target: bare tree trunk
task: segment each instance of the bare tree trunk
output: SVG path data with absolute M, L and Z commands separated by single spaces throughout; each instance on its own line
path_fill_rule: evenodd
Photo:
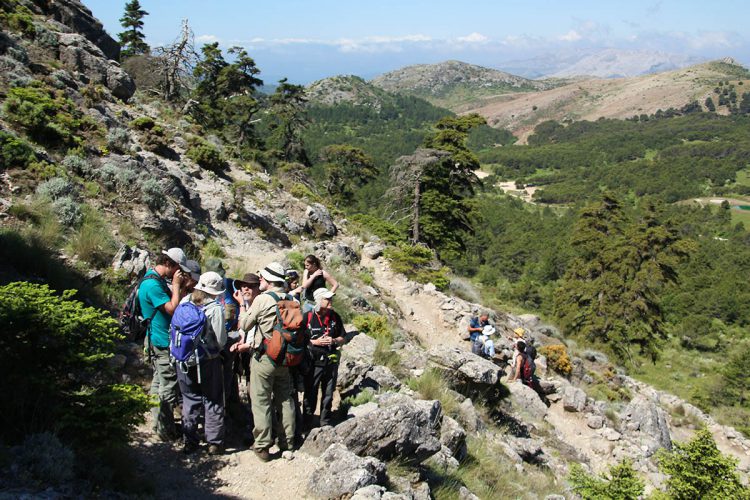
M 421 185 L 420 181 L 419 179 L 415 182 L 414 195 L 414 205 L 413 203 L 414 215 L 413 223 L 412 242 L 413 244 L 417 244 L 419 241 L 419 220 L 420 216 L 419 209 L 420 199 L 421 191 L 420 193 Z

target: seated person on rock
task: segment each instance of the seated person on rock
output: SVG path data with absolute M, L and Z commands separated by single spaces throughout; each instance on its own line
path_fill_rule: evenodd
M 481 334 L 477 336 L 476 340 L 472 343 L 472 352 L 488 359 L 493 359 L 495 355 L 495 351 L 494 342 L 491 337 L 495 334 L 496 330 L 492 325 L 486 325 L 482 330 Z
M 487 312 L 483 312 L 479 317 L 474 317 L 472 318 L 468 327 L 469 337 L 470 342 L 474 342 L 477 338 L 482 332 L 485 326 L 490 325 L 489 320 L 489 315 Z

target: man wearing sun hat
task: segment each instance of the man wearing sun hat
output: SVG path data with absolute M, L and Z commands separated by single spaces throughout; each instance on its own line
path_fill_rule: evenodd
M 169 327 L 172 315 L 183 295 L 187 276 L 191 271 L 187 264 L 187 257 L 181 248 L 171 248 L 156 256 L 154 268 L 148 270 L 139 286 L 138 297 L 143 315 L 149 322 L 147 333 L 147 339 L 153 367 L 153 376 L 150 392 L 151 396 L 158 396 L 159 406 L 152 410 L 154 421 L 154 432 L 164 441 L 171 441 L 179 437 L 174 421 L 173 410 L 178 398 L 176 370 L 170 360 L 169 347 Z M 171 291 L 170 289 L 167 280 L 171 280 Z
M 295 423 L 295 408 L 291 396 L 291 376 L 287 366 L 276 366 L 271 359 L 259 350 L 251 360 L 251 404 L 254 423 L 254 451 L 259 460 L 266 461 L 272 459 L 269 450 L 273 444 L 272 429 L 272 406 L 279 410 L 280 427 L 277 431 L 279 448 L 283 450 L 290 449 L 294 445 Z M 249 332 L 256 326 L 260 335 L 265 339 L 271 339 L 276 319 L 276 300 L 272 294 L 282 298 L 286 296 L 285 268 L 276 262 L 272 262 L 258 272 L 260 279 L 259 289 L 262 293 L 256 297 L 247 311 L 241 309 L 239 325 L 242 330 Z M 248 351 L 252 346 L 253 338 L 248 338 L 243 342 L 232 345 L 233 350 Z

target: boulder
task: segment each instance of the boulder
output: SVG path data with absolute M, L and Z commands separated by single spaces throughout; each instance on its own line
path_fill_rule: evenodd
M 377 242 L 369 242 L 363 246 L 362 251 L 362 255 L 372 260 L 379 258 L 383 253 L 385 249 L 385 245 L 381 243 Z
M 356 359 L 343 359 L 340 363 L 337 381 L 337 387 L 342 399 L 360 392 L 365 389 L 369 388 L 375 391 L 383 389 L 391 389 L 398 390 L 401 386 L 401 382 L 393 374 L 389 368 L 378 365 L 373 365 L 364 361 Z
M 346 264 L 351 265 L 359 262 L 360 258 L 354 249 L 344 243 L 338 242 L 333 245 L 332 251 L 332 255 L 337 257 Z
M 60 47 L 59 58 L 65 69 L 79 76 L 86 83 L 91 82 L 104 85 L 114 96 L 126 101 L 133 95 L 136 89 L 135 84 L 131 77 L 113 61 L 109 61 L 99 48 L 82 35 L 75 33 L 60 33 L 59 37 Z
M 469 490 L 469 489 L 464 486 L 461 486 L 459 490 L 458 500 L 480 500 L 480 498 Z
M 413 500 L 413 496 L 409 495 L 400 494 L 387 491 L 385 487 L 377 485 L 370 485 L 356 491 L 350 500 Z
M 42 2 L 44 14 L 52 18 L 56 21 L 68 27 L 74 31 L 81 34 L 98 47 L 108 59 L 118 60 L 120 56 L 120 45 L 105 31 L 103 26 L 93 15 L 91 11 L 87 8 L 78 0 L 60 0 L 52 2 Z
M 327 208 L 323 204 L 315 203 L 307 207 L 306 214 L 307 219 L 305 225 L 305 231 L 318 237 L 334 237 L 337 233 L 337 229 Z
M 466 432 L 456 420 L 448 416 L 444 416 L 442 420 L 440 434 L 440 440 L 442 445 L 450 450 L 452 456 L 461 461 L 467 456 L 466 436 Z
M 602 416 L 598 415 L 590 415 L 587 419 L 587 426 L 592 429 L 601 429 L 603 426 L 604 420 Z
M 519 382 L 513 382 L 508 385 L 510 392 L 510 396 L 509 400 L 514 413 L 527 417 L 535 421 L 540 421 L 546 416 L 548 409 L 544 402 L 540 398 L 538 394 L 531 388 L 524 384 Z
M 564 389 L 562 401 L 565 411 L 574 412 L 582 412 L 586 405 L 587 397 L 584 391 L 574 386 L 568 386 Z
M 522 438 L 510 436 L 507 436 L 508 444 L 513 450 L 524 462 L 532 464 L 542 464 L 546 461 L 544 452 L 540 442 L 531 438 Z
M 455 472 L 459 467 L 459 461 L 452 455 L 451 450 L 444 446 L 442 446 L 441 450 L 437 453 L 429 458 L 426 463 L 430 468 L 449 473 Z
M 475 433 L 484 429 L 484 425 L 472 402 L 472 400 L 467 398 L 459 404 L 458 413 L 458 420 L 468 432 Z
M 375 484 L 383 483 L 386 478 L 386 467 L 384 463 L 372 457 L 359 457 L 340 444 L 333 444 L 321 455 L 320 466 L 311 476 L 308 485 L 308 491 L 316 497 L 325 498 L 338 498 L 345 495 L 351 495 L 361 488 Z
M 116 271 L 121 269 L 125 271 L 130 275 L 134 275 L 139 276 L 143 275 L 150 265 L 149 255 L 147 251 L 135 247 L 130 247 L 122 245 L 112 260 L 112 268 Z
M 621 419 L 628 421 L 628 425 L 624 426 L 633 434 L 640 433 L 641 443 L 646 449 L 647 456 L 651 456 L 660 448 L 672 449 L 672 444 L 668 425 L 665 412 L 659 407 L 655 401 L 642 395 L 636 395 L 622 412 Z
M 367 362 L 368 363 L 372 363 L 375 350 L 378 342 L 373 338 L 367 335 L 354 331 L 348 324 L 345 328 L 347 332 L 347 337 L 352 336 L 342 350 L 342 359 L 355 359 Z
M 502 387 L 499 383 L 501 372 L 500 368 L 492 362 L 472 353 L 457 347 L 443 345 L 431 348 L 428 354 L 429 360 L 447 376 L 456 390 L 470 397 L 481 396 L 491 402 L 500 398 L 500 394 Z
M 438 433 L 433 424 L 431 415 L 409 397 L 399 393 L 398 397 L 384 398 L 379 400 L 380 407 L 360 417 L 348 420 L 334 427 L 315 428 L 309 435 L 302 448 L 306 452 L 318 456 L 332 444 L 341 443 L 354 453 L 361 456 L 372 456 L 385 460 L 396 458 L 408 463 L 420 463 L 441 449 Z

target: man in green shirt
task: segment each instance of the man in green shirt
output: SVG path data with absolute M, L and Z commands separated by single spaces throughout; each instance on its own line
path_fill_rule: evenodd
M 171 441 L 180 437 L 174 422 L 173 408 L 177 403 L 178 399 L 176 370 L 170 359 L 169 350 L 169 329 L 172 315 L 180 300 L 190 270 L 187 266 L 187 260 L 184 252 L 178 248 L 172 248 L 156 256 L 155 266 L 148 270 L 139 288 L 138 296 L 144 318 L 150 318 L 150 322 L 147 337 L 152 354 L 153 376 L 150 392 L 151 396 L 158 396 L 159 406 L 152 410 L 154 421 L 154 432 L 164 441 Z M 171 291 L 166 280 L 171 280 Z

